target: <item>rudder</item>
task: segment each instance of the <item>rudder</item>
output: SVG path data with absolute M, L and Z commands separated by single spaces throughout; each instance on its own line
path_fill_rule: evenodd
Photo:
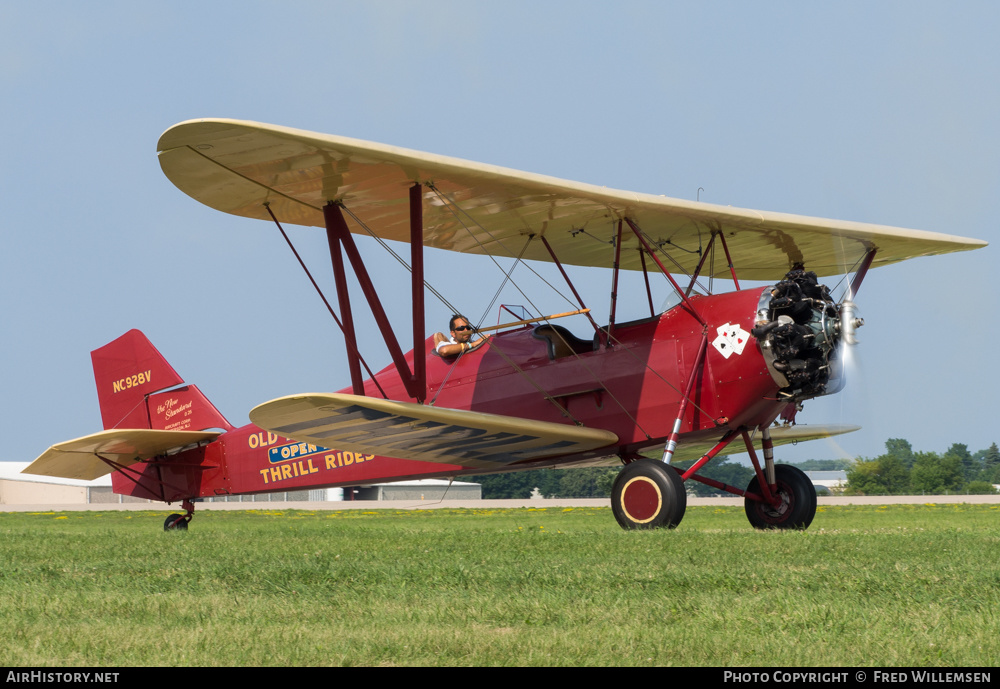
M 170 430 L 202 430 L 213 428 L 228 430 L 234 428 L 194 385 L 167 390 L 185 382 L 140 330 L 134 329 L 91 353 L 104 429 L 127 428 Z

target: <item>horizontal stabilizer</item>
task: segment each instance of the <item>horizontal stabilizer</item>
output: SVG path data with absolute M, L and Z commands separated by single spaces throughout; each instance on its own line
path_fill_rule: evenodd
M 102 456 L 121 465 L 127 466 L 142 460 L 169 454 L 196 443 L 213 440 L 221 434 L 213 431 L 179 431 L 136 429 L 112 429 L 54 445 L 30 464 L 22 473 L 83 480 L 92 480 L 112 472 L 114 468 L 101 460 Z
M 614 444 L 619 440 L 614 433 L 604 430 L 491 414 L 451 409 L 344 394 L 329 393 L 287 396 L 263 404 L 250 411 L 251 421 L 260 428 L 303 442 L 368 454 L 481 468 L 504 466 L 515 462 L 575 454 Z

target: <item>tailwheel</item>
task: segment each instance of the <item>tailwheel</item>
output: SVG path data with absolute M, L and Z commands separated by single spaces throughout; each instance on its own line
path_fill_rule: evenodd
M 806 529 L 814 518 L 817 507 L 817 500 L 814 486 L 804 472 L 793 466 L 780 464 L 774 466 L 776 485 L 775 493 L 781 501 L 779 505 L 775 506 L 762 501 L 752 500 L 748 496 L 745 500 L 745 511 L 752 526 L 758 529 Z M 762 494 L 758 479 L 755 475 L 746 489 L 748 493 Z
M 175 514 L 168 515 L 163 526 L 164 531 L 174 531 L 178 530 L 185 531 L 188 529 L 188 523 L 191 518 L 187 515 Z
M 672 468 L 660 461 L 644 458 L 626 465 L 615 480 L 612 491 L 612 510 L 619 525 L 625 529 L 675 528 L 683 518 L 686 507 L 686 494 L 682 480 Z
M 164 531 L 187 531 L 189 523 L 193 517 L 194 513 L 194 502 L 191 500 L 183 500 L 182 506 L 185 510 L 185 515 L 175 513 L 170 515 L 165 519 L 163 527 Z

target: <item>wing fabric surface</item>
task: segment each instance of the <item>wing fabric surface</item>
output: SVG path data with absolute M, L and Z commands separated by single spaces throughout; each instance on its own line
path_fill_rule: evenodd
M 771 427 L 770 432 L 773 445 L 777 446 L 831 437 L 860 430 L 861 426 L 853 425 L 839 425 L 831 424 L 823 425 L 802 424 L 794 426 Z M 713 447 L 715 443 L 694 443 L 682 441 L 674 453 L 672 462 L 695 460 L 700 458 Z M 738 443 L 734 452 L 740 451 Z
M 518 253 L 529 236 L 545 236 L 562 262 L 576 265 L 609 267 L 614 257 L 608 246 L 620 218 L 632 218 L 652 242 L 660 244 L 688 273 L 692 272 L 712 232 L 723 232 L 741 279 L 778 280 L 793 264 L 801 262 L 821 276 L 845 273 L 871 248 L 877 249 L 873 268 L 916 257 L 974 249 L 987 245 L 984 241 L 915 230 L 729 207 L 618 190 L 348 138 L 238 120 L 208 119 L 179 123 L 162 134 L 158 144 L 160 167 L 177 188 L 210 207 L 241 216 L 269 220 L 265 202 L 283 222 L 324 228 L 322 207 L 331 201 L 342 202 L 381 238 L 409 242 L 408 188 L 417 182 L 434 186 L 424 188 L 424 242 L 427 246 L 461 252 L 509 256 Z M 638 240 L 625 228 L 620 267 L 641 270 Z M 550 256 L 540 241 L 529 242 L 524 258 L 551 262 Z M 365 232 L 352 223 L 351 231 Z M 729 277 L 724 267 L 718 275 Z
M 119 464 L 127 466 L 142 460 L 170 454 L 187 446 L 216 438 L 221 433 L 213 431 L 181 431 L 134 429 L 112 429 L 53 445 L 20 473 L 84 480 L 92 480 L 110 473 L 115 470 L 99 458 L 103 456 Z
M 489 414 L 344 394 L 297 394 L 261 404 L 250 412 L 250 420 L 260 428 L 303 442 L 363 453 L 481 468 L 502 466 L 516 462 L 575 454 L 614 444 L 618 439 L 614 433 L 603 430 Z

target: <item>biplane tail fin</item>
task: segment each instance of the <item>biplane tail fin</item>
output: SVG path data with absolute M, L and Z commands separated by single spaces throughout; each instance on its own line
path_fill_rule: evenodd
M 140 429 L 194 431 L 218 428 L 228 431 L 234 428 L 195 385 L 179 386 L 185 382 L 141 331 L 133 329 L 106 345 L 95 350 L 91 354 L 104 429 Z

